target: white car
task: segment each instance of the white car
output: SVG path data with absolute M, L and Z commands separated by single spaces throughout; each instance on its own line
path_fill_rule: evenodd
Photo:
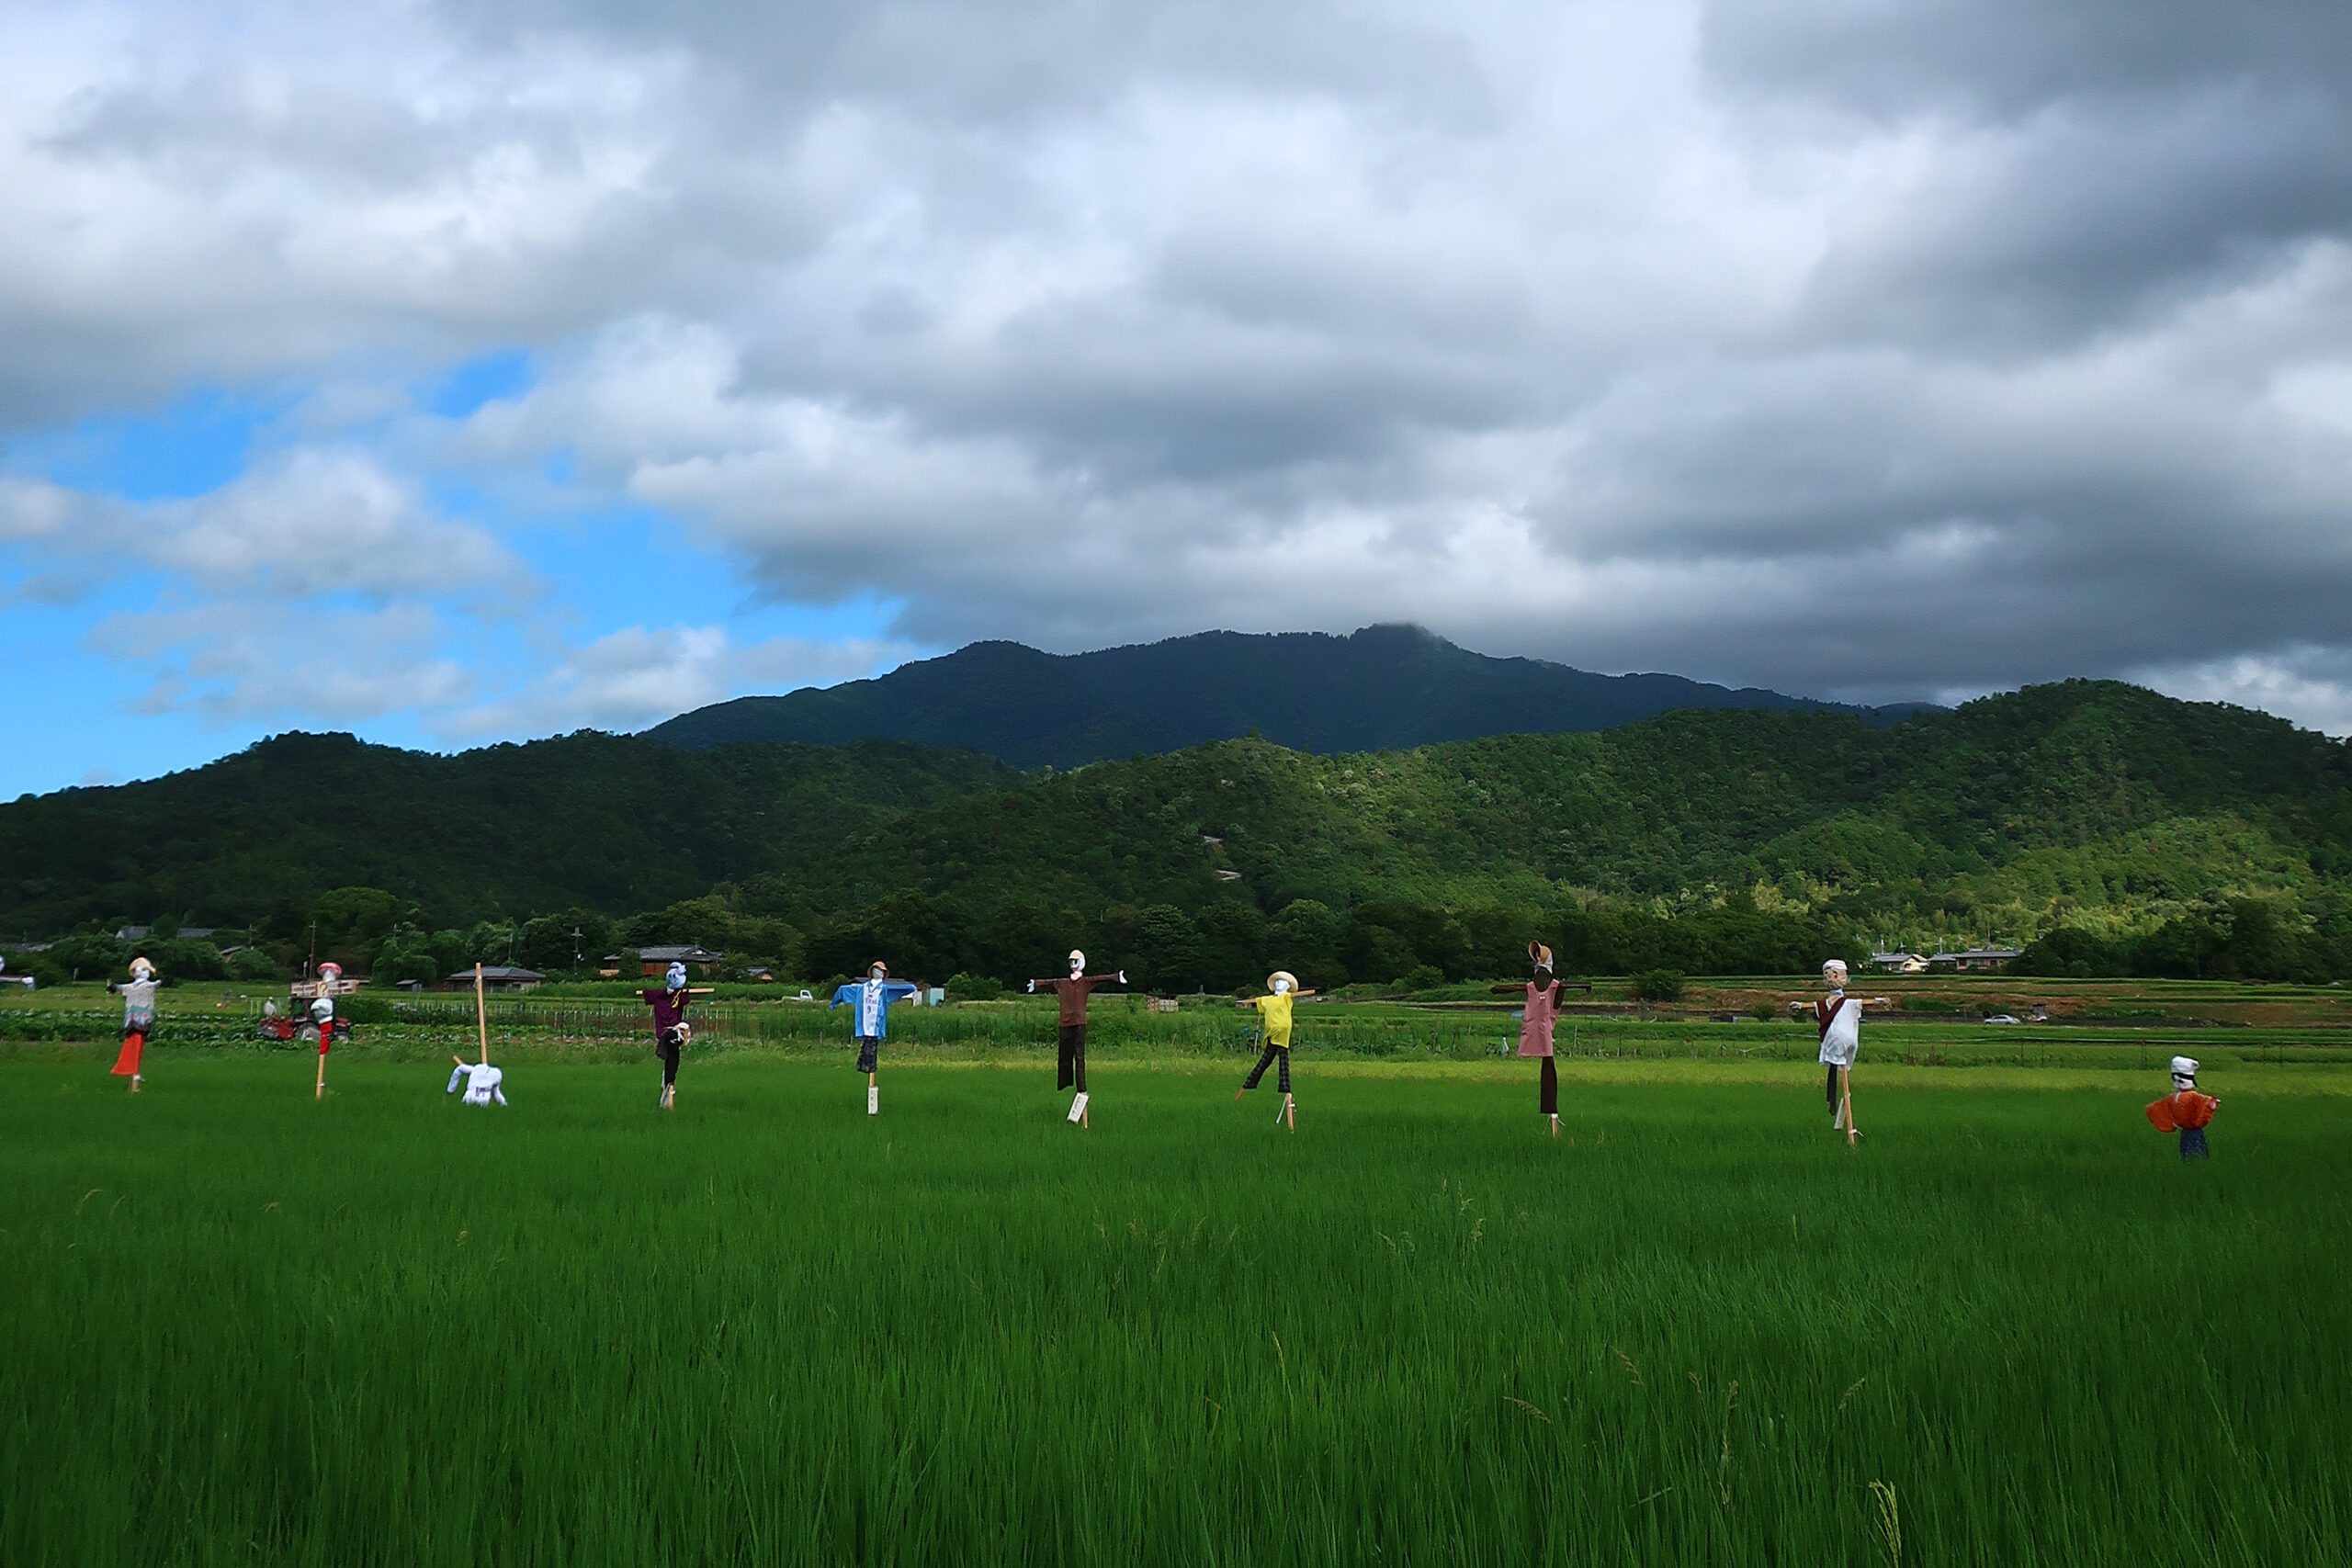
M 1985 1016 L 1982 1021 L 1987 1024 L 2016 1025 L 2022 1021 L 2015 1016 L 2004 1013 Z

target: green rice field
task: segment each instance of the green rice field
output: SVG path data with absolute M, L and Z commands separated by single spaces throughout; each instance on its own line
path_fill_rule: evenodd
M 1566 1138 L 1544 1136 L 1531 1063 L 1300 1055 L 1298 1132 L 1278 1131 L 1272 1082 L 1237 1106 L 1235 1058 L 1105 1055 L 1092 1068 L 1093 1131 L 1066 1125 L 1046 1055 L 886 1054 L 879 1118 L 845 1056 L 696 1046 L 666 1115 L 648 1060 L 525 1049 L 510 1056 L 506 1111 L 445 1099 L 446 1052 L 339 1051 L 319 1103 L 309 1052 L 156 1048 L 137 1098 L 105 1073 L 112 1048 L 27 1043 L 0 1055 L 1 1562 L 47 1563 L 2294 1563 L 2352 1562 L 2352 1066 L 2235 1057 L 2209 1065 L 2214 1159 L 2185 1168 L 2141 1111 L 2165 1087 L 2160 1064 L 1906 1066 L 1868 1035 L 1855 1087 L 1865 1144 L 1835 1138 L 1810 1065 L 1699 1051 L 1572 1057 L 1562 1065 Z

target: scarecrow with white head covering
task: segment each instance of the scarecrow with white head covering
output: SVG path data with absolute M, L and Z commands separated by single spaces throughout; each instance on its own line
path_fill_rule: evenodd
M 1822 971 L 1827 993 L 1815 1006 L 1820 1043 L 1818 1060 L 1826 1067 L 1826 1095 L 1833 1114 L 1833 1129 L 1845 1131 L 1850 1146 L 1858 1143 L 1860 1134 L 1855 1123 L 1850 1091 L 1850 1070 L 1859 1054 L 1859 1026 L 1862 1007 L 1860 998 L 1846 997 L 1844 990 L 1849 972 L 1845 960 L 1833 958 L 1824 963 Z
M 2150 1122 L 2162 1132 L 2178 1132 L 2180 1157 L 2184 1160 L 2210 1157 L 2205 1131 L 2221 1101 L 2198 1090 L 2195 1079 L 2199 1066 L 2195 1059 L 2177 1055 L 2170 1061 L 2173 1093 L 2150 1104 L 2145 1110 Z
M 1067 1120 L 1091 1129 L 1085 1065 L 1088 999 L 1091 989 L 1113 983 L 1126 984 L 1123 969 L 1113 975 L 1089 976 L 1084 973 L 1086 959 L 1082 951 L 1070 951 L 1068 976 L 1030 980 L 1027 989 L 1034 994 L 1042 987 L 1052 989 L 1058 997 L 1057 1090 L 1075 1087 L 1076 1092 Z
M 108 989 L 123 996 L 125 1004 L 121 1048 L 110 1075 L 130 1077 L 130 1092 L 141 1092 L 143 1046 L 154 1027 L 157 982 L 154 965 L 143 956 L 134 958 L 130 965 L 131 977 L 128 983 L 109 982 Z
M 640 990 L 639 998 L 651 1008 L 656 1038 L 656 1053 L 662 1065 L 662 1086 L 659 1105 L 664 1109 L 674 1108 L 676 1075 L 683 1049 L 691 1042 L 692 1029 L 684 1015 L 693 994 L 707 994 L 707 988 L 689 988 L 685 964 L 674 960 L 666 968 L 662 988 Z
M 1519 1057 L 1540 1059 L 1539 1111 L 1547 1118 L 1550 1134 L 1556 1138 L 1561 1133 L 1558 1108 L 1558 1083 L 1555 1055 L 1554 1034 L 1563 990 L 1554 973 L 1552 950 L 1539 942 L 1531 942 L 1527 947 L 1533 972 L 1524 989 L 1525 1001 L 1518 1053 Z M 1514 994 L 1522 987 L 1506 985 L 1490 987 L 1495 994 Z
M 889 979 L 887 964 L 878 958 L 872 963 L 865 981 L 847 983 L 837 988 L 828 1009 L 847 1005 L 853 1008 L 855 1035 L 860 1048 L 856 1069 L 868 1077 L 867 1114 L 878 1114 L 878 1049 L 886 1036 L 889 1005 L 913 996 L 920 987 L 910 983 Z
M 1270 1065 L 1277 1065 L 1278 1087 L 1282 1096 L 1281 1120 L 1295 1132 L 1295 1111 L 1291 1082 L 1290 1061 L 1294 1003 L 1299 998 L 1316 994 L 1312 989 L 1300 989 L 1295 976 L 1280 969 L 1268 977 L 1266 995 L 1236 1002 L 1236 1007 L 1261 1012 L 1265 1042 L 1261 1055 L 1235 1097 L 1237 1101 L 1258 1085 Z

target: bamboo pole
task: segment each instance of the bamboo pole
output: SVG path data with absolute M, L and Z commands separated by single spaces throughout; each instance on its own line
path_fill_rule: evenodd
M 482 964 L 477 961 L 475 976 L 476 986 L 477 1017 L 481 1065 L 488 1066 L 486 1008 Z

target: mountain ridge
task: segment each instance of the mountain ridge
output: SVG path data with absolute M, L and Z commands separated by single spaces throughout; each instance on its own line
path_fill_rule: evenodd
M 1068 767 L 1138 753 L 1158 754 L 1256 733 L 1277 744 L 1319 754 L 1376 751 L 1513 733 L 1591 733 L 1681 707 L 1835 712 L 1883 727 L 1917 713 L 1943 711 L 1925 703 L 1861 707 L 1657 673 L 1598 674 L 1544 660 L 1477 654 L 1417 626 L 1374 625 L 1343 636 L 1314 632 L 1251 634 L 1219 631 L 1059 656 L 1005 640 L 983 641 L 868 679 L 772 696 L 743 696 L 682 714 L 641 732 L 647 738 L 694 750 L 741 740 L 832 744 L 872 739 L 970 747 L 1018 767 Z
M 319 910 L 370 887 L 382 916 L 427 926 L 523 920 L 568 963 L 575 924 L 832 968 L 881 953 L 922 954 L 928 972 L 1015 975 L 1045 953 L 1102 941 L 1106 953 L 1243 932 L 1206 974 L 1238 974 L 1300 920 L 1390 933 L 1451 974 L 1449 924 L 1485 931 L 1482 964 L 1510 957 L 1510 931 L 1589 929 L 1611 920 L 1652 933 L 1609 962 L 1778 965 L 1826 940 L 2022 940 L 2061 925 L 2126 935 L 2188 916 L 2220 931 L 2249 898 L 2336 956 L 2304 969 L 2352 973 L 2352 746 L 2243 708 L 2178 701 L 2115 682 L 2071 682 L 1995 696 L 1885 728 L 1821 712 L 1682 709 L 1600 733 L 1502 736 L 1374 753 L 1319 755 L 1247 738 L 1075 769 L 1020 771 L 977 751 L 880 740 L 834 747 L 741 742 L 703 751 L 595 732 L 444 756 L 366 745 L 348 736 L 280 736 L 202 770 L 0 804 L 0 935 L 24 939 L 138 921 L 259 927 L 285 960 Z M 1678 951 L 1667 938 L 1693 919 L 1737 942 Z M 1400 974 L 1388 946 L 1363 973 Z

